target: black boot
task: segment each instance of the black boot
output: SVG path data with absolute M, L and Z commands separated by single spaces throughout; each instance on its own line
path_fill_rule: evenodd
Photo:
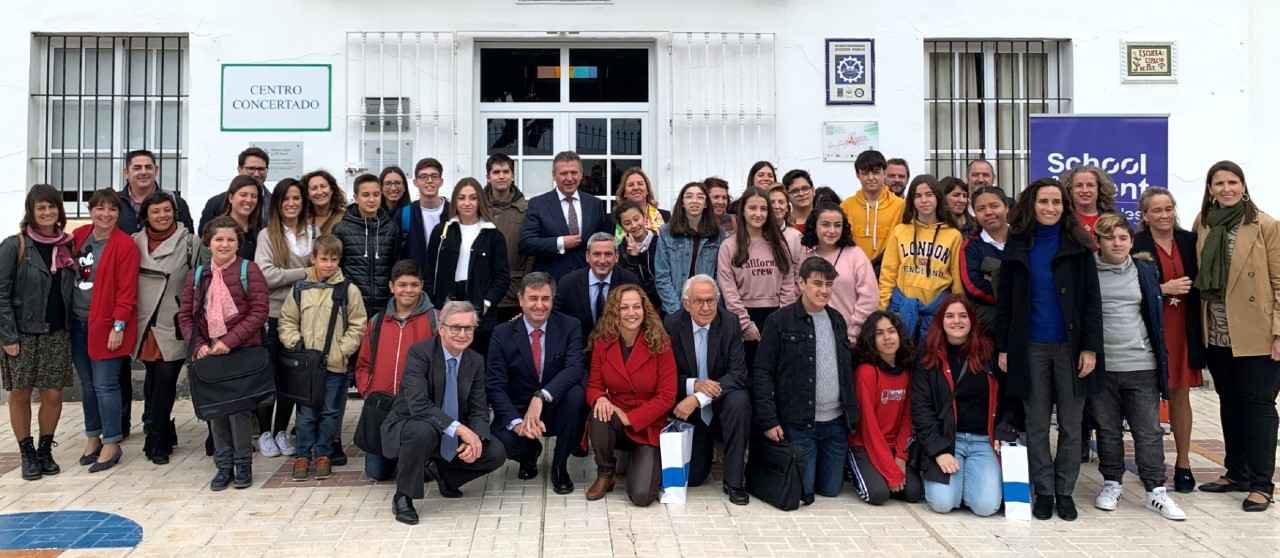
M 144 435 L 145 433 L 143 452 L 145 456 L 148 460 L 151 460 L 155 454 L 158 440 L 158 434 L 155 427 L 150 424 L 144 424 Z
M 237 463 L 234 468 L 234 481 L 233 486 L 237 489 L 249 488 L 253 484 L 252 465 L 251 461 L 242 463 Z
M 19 441 L 21 457 L 21 463 L 22 479 L 30 481 L 42 479 L 42 475 L 32 437 L 29 436 Z
M 226 489 L 231 483 L 233 479 L 233 469 L 229 464 L 225 466 L 219 465 L 215 476 L 210 483 L 210 489 L 213 491 L 221 491 Z
M 172 449 L 176 447 L 178 443 L 178 439 L 176 429 L 176 423 L 174 420 L 170 420 L 166 426 L 165 424 L 166 441 L 171 455 Z
M 52 456 L 52 448 L 57 445 L 52 434 L 42 434 L 40 438 L 39 445 L 36 453 L 41 473 L 44 475 L 55 475 L 61 472 L 60 466 L 54 460 Z
M 335 437 L 332 447 L 332 451 L 330 455 L 331 464 L 334 466 L 345 466 L 348 462 L 348 457 L 342 446 L 340 438 Z

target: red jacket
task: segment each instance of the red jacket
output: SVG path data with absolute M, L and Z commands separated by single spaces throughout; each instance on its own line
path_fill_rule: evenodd
M 434 335 L 430 313 L 434 312 L 424 292 L 419 306 L 403 323 L 385 309 L 376 323 L 371 320 L 363 335 L 355 371 L 356 388 L 363 397 L 375 392 L 397 395 L 400 386 L 408 352 L 412 345 L 428 339 Z M 375 367 L 371 371 L 371 336 L 375 328 L 380 328 Z M 394 308 L 394 299 L 389 302 L 388 308 Z
M 625 412 L 632 424 L 626 428 L 627 437 L 639 444 L 658 446 L 660 434 L 666 423 L 665 418 L 674 406 L 676 390 L 676 367 L 672 350 L 669 342 L 660 354 L 653 355 L 644 342 L 642 332 L 638 337 L 629 358 L 624 365 L 620 339 L 595 341 L 592 352 L 592 360 L 586 393 L 588 406 L 594 406 L 599 397 L 607 397 L 611 403 Z
M 137 328 L 136 306 L 140 259 L 140 254 L 131 237 L 118 229 L 113 229 L 97 265 L 88 323 L 88 352 L 91 359 L 102 360 L 129 356 L 136 344 Z M 108 339 L 115 321 L 126 322 L 122 344 L 114 351 L 107 350 Z M 79 253 L 92 233 L 94 225 L 88 224 L 73 230 L 74 253 Z
M 848 440 L 850 446 L 864 447 L 872 464 L 891 487 L 901 485 L 905 480 L 904 471 L 896 464 L 895 459 L 907 460 L 907 450 L 912 435 L 910 409 L 910 374 L 906 371 L 896 374 L 882 373 L 873 364 L 863 363 L 855 371 L 855 391 L 858 397 L 861 414 L 857 429 L 850 433 Z
M 246 293 L 242 287 L 240 273 L 242 258 L 238 257 L 222 271 L 222 278 L 237 309 L 237 314 L 226 322 L 228 332 L 219 339 L 230 349 L 262 345 L 263 328 L 269 313 L 269 290 L 264 276 L 256 264 L 249 262 L 247 276 L 250 292 Z M 192 284 L 195 270 L 191 270 L 185 278 L 178 318 L 179 325 L 185 339 L 192 340 L 193 346 L 198 347 L 209 344 L 207 321 L 201 319 L 197 324 L 193 312 L 195 291 Z M 199 291 L 203 295 L 207 295 L 214 267 L 207 263 L 203 268 Z M 194 303 L 203 309 L 205 301 L 199 300 Z M 201 318 L 205 315 L 201 310 Z

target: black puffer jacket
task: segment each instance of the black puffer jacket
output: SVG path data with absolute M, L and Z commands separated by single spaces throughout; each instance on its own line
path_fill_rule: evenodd
M 399 228 L 385 208 L 380 208 L 375 219 L 363 219 L 356 204 L 352 204 L 331 233 L 343 243 L 343 255 L 340 266 L 345 277 L 357 285 L 363 296 L 365 308 L 384 308 L 390 296 L 389 285 L 392 266 L 399 260 L 400 238 Z

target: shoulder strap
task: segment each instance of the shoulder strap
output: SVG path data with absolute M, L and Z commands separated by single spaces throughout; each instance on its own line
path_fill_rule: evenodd
M 198 291 L 199 287 L 200 280 L 204 270 L 204 265 L 200 264 L 196 266 L 193 276 L 193 290 Z
M 249 261 L 245 259 L 242 259 L 240 270 L 240 282 L 244 293 L 248 296 L 249 291 L 248 272 L 248 267 Z
M 20 232 L 17 236 L 18 247 L 17 254 L 17 259 L 16 261 L 17 265 L 20 265 L 24 258 L 25 252 L 25 240 L 26 232 Z
M 371 387 L 373 378 L 376 372 L 377 359 L 378 355 L 378 347 L 383 313 L 379 312 L 372 317 L 367 325 L 371 328 L 369 348 L 370 353 L 369 376 L 369 382 L 364 391 L 367 394 Z
M 401 209 L 400 219 L 402 231 L 407 235 L 410 230 L 410 210 L 413 206 L 413 204 L 409 204 Z

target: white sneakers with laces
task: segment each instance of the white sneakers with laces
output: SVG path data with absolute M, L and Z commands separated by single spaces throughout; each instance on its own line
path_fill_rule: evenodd
M 1182 509 L 1177 505 L 1168 493 L 1166 487 L 1161 486 L 1149 491 L 1146 498 L 1146 508 L 1158 513 L 1163 517 L 1170 520 L 1179 521 L 1185 520 L 1186 516 Z
M 296 451 L 294 447 L 290 445 L 288 431 L 282 431 L 275 434 L 275 444 L 281 455 L 288 456 L 294 456 Z
M 1105 480 L 1102 488 L 1095 499 L 1095 507 L 1104 511 L 1116 511 L 1119 501 L 1123 493 L 1123 487 L 1118 481 Z
M 265 457 L 276 457 L 280 455 L 280 451 L 276 444 L 275 439 L 271 432 L 264 432 L 260 435 L 258 444 L 259 444 L 260 453 Z

